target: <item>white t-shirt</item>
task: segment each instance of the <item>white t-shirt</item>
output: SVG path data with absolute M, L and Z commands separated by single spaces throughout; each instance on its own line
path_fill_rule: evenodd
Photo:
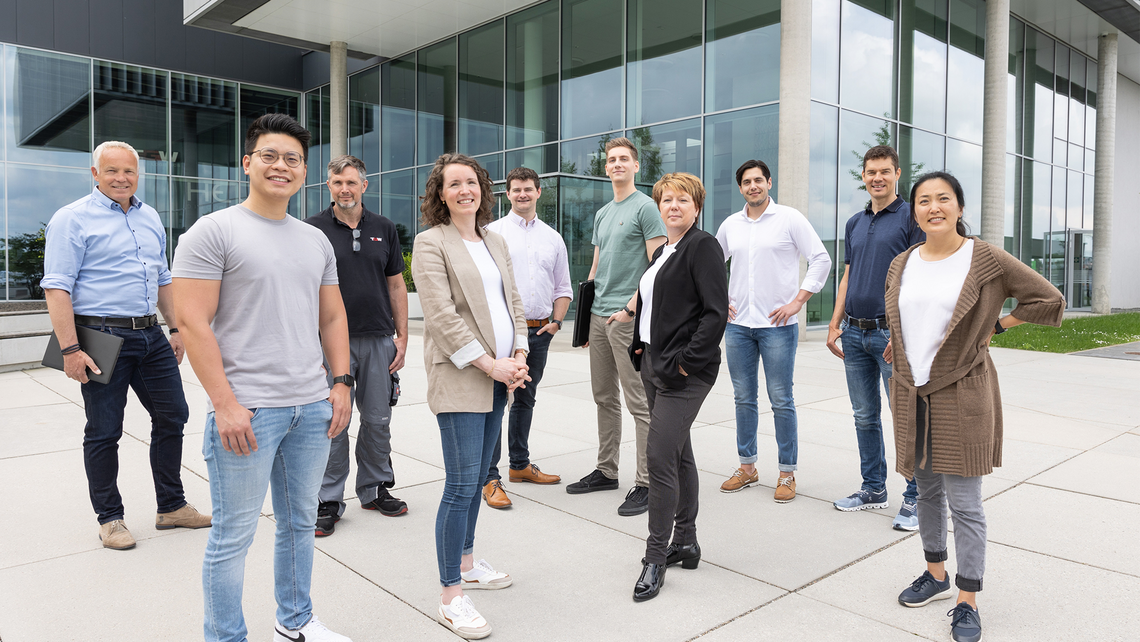
M 639 327 L 640 337 L 643 342 L 651 345 L 650 329 L 652 312 L 652 302 L 654 283 L 658 273 L 664 263 L 676 250 L 676 244 L 665 244 L 662 249 L 662 254 L 643 274 L 639 283 L 639 288 L 641 296 L 641 309 L 637 311 L 639 320 Z
M 498 267 L 483 241 L 473 242 L 463 241 L 478 269 L 482 280 L 495 334 L 495 359 L 510 358 L 514 345 L 514 325 L 505 296 L 503 279 Z
M 955 253 L 943 260 L 927 261 L 921 258 L 919 249 L 914 250 L 909 256 L 901 276 L 898 306 L 906 358 L 910 365 L 916 387 L 928 383 L 932 363 L 943 341 L 972 261 L 974 239 L 968 239 Z

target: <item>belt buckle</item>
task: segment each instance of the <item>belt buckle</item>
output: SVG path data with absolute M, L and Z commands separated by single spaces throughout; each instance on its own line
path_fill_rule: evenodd
M 131 317 L 131 329 L 134 330 L 144 329 L 150 326 L 146 325 L 139 326 L 138 324 L 140 320 L 145 323 L 145 322 L 149 322 L 149 317 Z

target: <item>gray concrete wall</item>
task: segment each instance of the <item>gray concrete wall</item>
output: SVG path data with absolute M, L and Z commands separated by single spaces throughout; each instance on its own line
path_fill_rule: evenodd
M 1113 217 L 1112 281 L 1110 299 L 1112 308 L 1140 308 L 1140 246 L 1140 138 L 1140 85 L 1118 74 L 1117 101 L 1115 183 Z

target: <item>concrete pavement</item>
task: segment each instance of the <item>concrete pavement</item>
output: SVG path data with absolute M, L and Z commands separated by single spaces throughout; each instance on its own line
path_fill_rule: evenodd
M 515 578 L 508 590 L 471 593 L 476 605 L 495 629 L 491 640 L 949 640 L 948 600 L 912 610 L 897 605 L 897 593 L 924 569 L 919 538 L 890 528 L 904 485 L 900 475 L 890 473 L 890 510 L 841 513 L 830 502 L 859 487 L 858 456 L 842 364 L 825 349 L 823 332 L 813 331 L 800 347 L 795 376 L 800 442 L 797 500 L 782 506 L 771 501 L 777 475 L 771 411 L 760 414 L 761 486 L 725 495 L 717 487 L 737 467 L 732 390 L 725 366 L 692 431 L 701 478 L 701 510 L 697 526 L 704 557 L 698 570 L 671 569 L 659 598 L 638 605 L 630 599 L 647 533 L 645 516 L 620 518 L 615 511 L 633 482 L 633 424 L 627 414 L 620 491 L 570 496 L 563 487 L 594 469 L 597 441 L 587 353 L 570 348 L 570 328 L 557 335 L 539 393 L 531 439 L 532 458 L 543 470 L 564 477 L 559 487 L 505 483 L 515 507 L 501 512 L 482 507 L 475 553 Z M 1140 364 L 1130 361 L 994 349 L 1005 405 L 1004 463 L 983 484 L 989 527 L 988 567 L 980 603 L 986 640 L 1140 640 L 1140 402 Z M 208 531 L 157 531 L 147 452 L 149 417 L 131 394 L 120 449 L 120 485 L 137 548 L 126 552 L 102 550 L 87 494 L 81 447 L 84 420 L 79 386 L 52 369 L 0 373 L 0 500 L 6 516 L 0 535 L 0 641 L 201 640 L 201 559 Z M 444 479 L 437 424 L 426 406 L 421 338 L 413 335 L 393 423 L 395 494 L 409 503 L 409 513 L 396 519 L 361 510 L 353 500 L 333 536 L 318 540 L 313 585 L 315 612 L 329 627 L 356 640 L 458 640 L 434 620 L 439 591 L 434 548 L 434 521 Z M 243 604 L 252 640 L 271 640 L 274 617 L 271 551 L 274 523 L 269 500 L 248 559 Z M 206 397 L 188 364 L 182 366 L 192 416 L 186 428 L 183 477 L 188 500 L 205 513 L 211 508 L 201 447 Z M 888 457 L 893 471 L 893 448 L 888 427 Z

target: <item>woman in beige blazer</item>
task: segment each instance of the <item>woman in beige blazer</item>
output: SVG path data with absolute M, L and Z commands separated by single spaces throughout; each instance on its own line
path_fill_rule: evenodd
M 462 592 L 466 589 L 499 589 L 511 585 L 511 576 L 494 570 L 485 560 L 473 560 L 474 533 L 481 501 L 480 490 L 499 436 L 508 392 L 526 383 L 527 328 L 506 242 L 500 235 L 482 229 L 491 219 L 494 200 L 489 174 L 471 157 L 447 153 L 437 160 L 428 179 L 421 206 L 422 226 L 430 228 L 415 236 L 412 271 L 424 315 L 424 356 L 428 382 L 427 401 L 439 424 L 446 475 L 444 490 L 436 520 L 436 549 L 442 592 L 437 615 L 439 622 L 467 640 L 489 636 L 491 627 Z

